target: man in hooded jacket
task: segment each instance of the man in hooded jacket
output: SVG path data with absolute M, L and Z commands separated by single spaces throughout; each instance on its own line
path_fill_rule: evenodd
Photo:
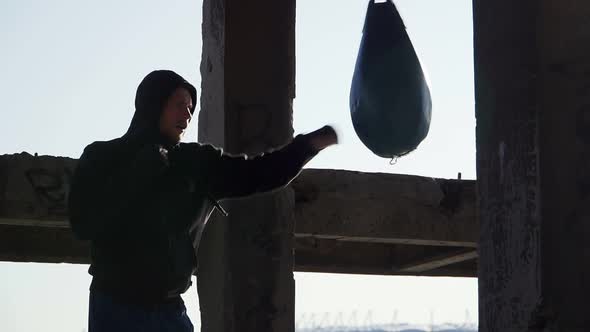
M 69 213 L 72 230 L 81 239 L 91 241 L 89 321 L 89 332 L 146 331 L 193 331 L 193 326 L 186 314 L 186 309 L 180 295 L 188 289 L 197 264 L 195 252 L 207 220 L 215 208 L 225 213 L 218 203 L 221 199 L 242 197 L 282 188 L 295 178 L 305 164 L 323 148 L 337 143 L 336 132 L 328 126 L 306 135 L 299 135 L 283 148 L 254 157 L 228 155 L 218 148 L 200 143 L 180 143 L 181 138 L 195 111 L 196 88 L 173 71 L 159 70 L 146 75 L 138 87 L 135 100 L 135 112 L 128 131 L 120 138 L 92 143 L 85 148 L 74 173 L 69 196 Z

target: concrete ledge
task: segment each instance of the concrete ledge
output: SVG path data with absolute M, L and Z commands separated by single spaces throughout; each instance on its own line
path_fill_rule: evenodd
M 295 239 L 295 271 L 306 272 L 357 274 L 388 275 L 441 276 L 466 277 L 475 277 L 477 269 L 475 259 L 466 260 L 462 262 L 443 263 L 436 266 L 431 265 L 424 268 L 424 262 L 434 261 L 433 257 L 439 257 L 452 254 L 451 250 L 457 250 L 456 248 L 444 247 L 351 242 L 321 239 L 308 237 Z M 26 226 L 0 225 L 0 261 L 24 262 L 90 264 L 90 250 L 88 242 L 77 240 L 69 228 L 58 228 Z M 412 269 L 408 266 L 419 266 L 421 269 Z
M 413 275 L 476 276 L 474 251 L 478 229 L 475 214 L 475 181 L 447 180 L 392 174 L 372 174 L 348 171 L 307 169 L 292 184 L 296 196 L 295 256 L 296 271 L 319 272 Z M 88 263 L 88 243 L 77 241 L 69 229 L 66 204 L 70 178 L 76 163 L 75 159 L 47 156 L 38 156 L 23 153 L 0 156 L 0 260 L 24 262 L 45 262 Z M 462 248 L 473 248 L 464 255 L 455 255 Z
M 478 226 L 476 215 L 475 190 L 475 181 L 455 180 L 447 180 L 405 175 L 372 173 L 332 170 L 309 169 L 304 171 L 292 184 L 296 195 L 296 221 L 295 232 L 296 236 L 312 236 L 350 241 L 446 246 L 477 247 Z

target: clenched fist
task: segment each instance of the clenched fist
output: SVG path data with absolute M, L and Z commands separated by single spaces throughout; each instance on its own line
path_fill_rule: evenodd
M 327 125 L 317 130 L 307 134 L 310 144 L 318 151 L 322 150 L 325 148 L 338 143 L 338 136 L 336 132 L 333 127 Z

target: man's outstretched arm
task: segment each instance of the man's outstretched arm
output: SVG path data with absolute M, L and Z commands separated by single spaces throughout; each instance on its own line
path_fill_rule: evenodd
M 305 135 L 299 135 L 290 143 L 279 149 L 256 156 L 236 155 L 226 154 L 222 150 L 209 145 L 204 145 L 197 143 L 182 144 L 178 152 L 178 162 L 187 164 L 192 167 L 191 172 L 196 172 L 197 185 L 204 186 L 213 199 L 221 199 L 242 197 L 275 190 L 286 186 L 298 175 L 305 164 L 324 148 L 337 143 L 337 135 L 333 128 L 326 126 L 316 131 Z M 172 154 L 170 161 L 174 161 Z

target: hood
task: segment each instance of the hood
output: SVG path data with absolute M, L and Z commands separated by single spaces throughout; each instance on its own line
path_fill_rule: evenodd
M 151 72 L 142 80 L 137 89 L 135 100 L 135 112 L 130 125 L 126 133 L 123 137 L 139 144 L 152 143 L 167 144 L 159 130 L 159 120 L 167 100 L 172 94 L 177 87 L 185 87 L 189 92 L 193 101 L 193 107 L 190 112 L 193 114 L 196 106 L 196 91 L 195 87 L 178 74 L 169 70 L 157 70 Z

